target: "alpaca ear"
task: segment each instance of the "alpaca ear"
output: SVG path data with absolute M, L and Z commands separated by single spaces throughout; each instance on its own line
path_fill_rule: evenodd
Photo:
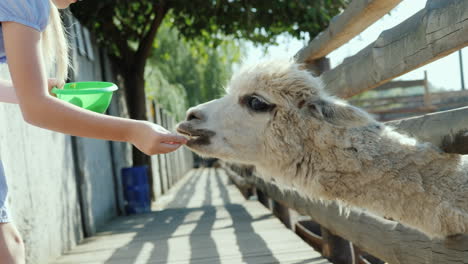
M 308 103 L 308 109 L 311 115 L 318 119 L 323 120 L 332 124 L 351 127 L 364 126 L 370 123 L 376 122 L 369 114 L 362 110 L 356 107 L 350 105 L 344 102 L 337 100 L 328 100 L 318 99 L 320 100 L 315 100 Z

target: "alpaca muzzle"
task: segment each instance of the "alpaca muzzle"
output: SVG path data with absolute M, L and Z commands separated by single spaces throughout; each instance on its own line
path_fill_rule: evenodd
M 187 146 L 192 147 L 192 146 L 201 145 L 209 145 L 211 142 L 210 138 L 217 134 L 213 131 L 204 129 L 196 129 L 188 122 L 183 122 L 178 124 L 176 129 L 178 133 L 188 138 Z

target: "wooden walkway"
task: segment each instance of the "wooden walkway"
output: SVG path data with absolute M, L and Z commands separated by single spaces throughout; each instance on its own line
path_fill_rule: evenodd
M 330 263 L 299 238 L 258 202 L 245 200 L 236 187 L 228 183 L 228 179 L 223 169 L 194 169 L 166 195 L 160 198 L 157 205 L 161 210 L 146 214 L 118 218 L 111 222 L 98 233 L 55 261 L 54 264 L 74 263 L 87 264 L 105 263 L 110 264 L 141 264 L 145 263 L 196 264 L 241 263 L 258 264 L 265 263 L 326 264 Z

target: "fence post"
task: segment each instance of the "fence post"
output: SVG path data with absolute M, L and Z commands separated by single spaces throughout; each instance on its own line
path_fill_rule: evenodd
M 264 206 L 270 210 L 274 209 L 273 208 L 273 201 L 264 193 L 260 190 L 261 189 L 256 188 L 257 197 L 258 201 L 262 203 Z
M 164 156 L 166 161 L 167 175 L 168 191 L 172 186 L 172 182 L 173 172 L 170 155 L 166 154 L 162 155 Z M 169 127 L 169 120 L 168 115 L 165 110 L 164 113 L 163 117 L 164 123 L 164 127 L 167 128 Z
M 158 155 L 153 155 L 155 156 L 151 156 L 151 166 L 153 183 L 152 185 L 154 197 L 154 201 L 155 200 L 163 193 L 161 179 L 161 166 L 160 161 Z M 156 105 L 154 101 L 149 101 L 147 105 L 151 108 L 149 110 L 150 115 L 149 120 L 152 122 L 157 123 L 157 109 Z
M 179 173 L 178 180 L 180 180 L 185 173 L 185 164 L 186 162 L 183 157 L 183 153 L 184 149 L 183 146 L 178 150 L 177 155 L 178 153 L 179 167 L 180 172 Z
M 179 176 L 179 164 L 178 155 L 178 151 L 176 151 L 172 153 L 174 166 L 174 179 L 173 184 L 177 183 Z M 171 131 L 173 131 L 174 133 L 175 129 L 176 121 L 174 116 L 171 116 Z
M 168 178 L 167 179 L 168 184 L 168 188 L 169 190 L 172 186 L 173 168 L 172 170 L 171 158 L 169 154 L 165 154 L 162 156 L 164 156 L 166 160 L 168 175 L 167 173 Z M 168 114 L 164 111 L 163 119 L 164 121 L 164 126 L 165 128 L 169 128 L 169 121 Z
M 166 192 L 168 191 L 170 186 L 169 181 L 169 175 L 170 173 L 167 161 L 167 156 L 162 154 L 160 155 L 164 164 L 165 171 L 164 178 Z M 162 125 L 165 129 L 166 128 L 165 113 L 164 109 L 161 108 L 161 127 Z
M 273 200 L 273 214 L 277 216 L 283 223 L 288 229 L 292 229 L 292 225 L 290 215 L 290 209 L 286 206 L 284 205 L 280 202 Z
M 427 108 L 433 107 L 432 104 L 431 95 L 430 93 L 428 80 L 427 75 L 427 71 L 424 71 L 424 106 Z
M 184 170 L 183 165 L 184 167 L 184 161 L 182 157 L 183 145 L 182 147 L 178 149 L 175 153 L 176 163 L 176 167 L 177 173 L 176 178 L 176 182 L 178 182 L 182 176 L 183 172 L 184 174 Z M 173 127 L 174 129 L 177 123 L 178 123 L 176 118 L 174 116 L 173 120 L 174 124 L 173 123 Z
M 160 179 L 162 187 L 163 193 L 166 193 L 168 190 L 167 175 L 168 173 L 165 159 L 164 155 L 158 155 L 160 167 L 161 167 L 161 172 Z M 164 127 L 163 113 L 163 109 L 161 107 L 157 106 L 157 123 L 162 126 Z
M 323 242 L 322 245 L 322 255 L 328 259 L 329 259 L 335 264 L 353 264 L 353 249 L 352 244 L 348 241 L 345 240 L 338 236 L 336 236 L 323 227 L 321 227 L 321 234 Z
M 147 163 L 147 177 L 149 186 L 149 194 L 151 202 L 156 200 L 156 189 L 154 188 L 154 184 L 155 180 L 154 179 L 155 175 L 153 173 L 153 160 L 151 156 L 146 156 L 145 159 Z M 146 100 L 146 119 L 150 122 L 154 122 L 154 117 L 152 109 L 152 105 L 150 101 Z

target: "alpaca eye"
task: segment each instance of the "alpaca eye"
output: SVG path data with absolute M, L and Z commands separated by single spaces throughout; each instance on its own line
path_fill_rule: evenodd
M 264 112 L 270 110 L 271 106 L 272 105 L 270 105 L 259 98 L 255 96 L 251 96 L 247 101 L 247 105 L 253 110 L 259 112 Z

